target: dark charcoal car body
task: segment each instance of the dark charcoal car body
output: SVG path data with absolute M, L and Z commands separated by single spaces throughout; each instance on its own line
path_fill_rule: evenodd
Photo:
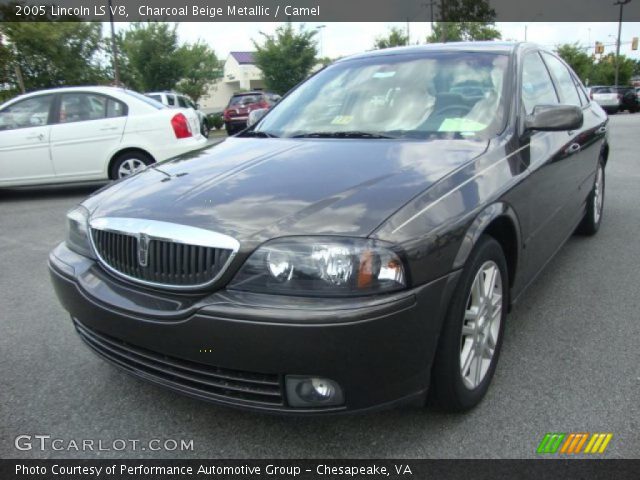
M 422 138 L 381 138 L 356 132 L 277 138 L 264 129 L 296 100 L 286 97 L 250 130 L 213 148 L 166 161 L 94 194 L 82 203 L 87 216 L 91 248 L 86 251 L 63 242 L 49 256 L 54 288 L 84 341 L 100 356 L 141 378 L 205 400 L 268 412 L 320 414 L 367 410 L 409 401 L 423 401 L 431 385 L 444 408 L 465 411 L 482 399 L 495 369 L 507 310 L 577 227 L 594 234 L 600 225 L 604 183 L 603 171 L 608 158 L 607 117 L 600 107 L 591 102 L 571 71 L 544 95 L 562 92 L 551 107 L 540 105 L 526 113 L 522 94 L 540 96 L 543 87 L 522 74 L 525 61 L 553 70 L 535 45 L 489 43 L 415 47 L 370 53 L 342 60 L 332 67 L 338 70 L 433 55 L 504 55 L 503 113 L 494 132 L 484 135 L 435 133 Z M 361 285 L 371 286 L 366 255 L 356 264 L 358 285 L 333 296 L 321 289 L 307 291 L 304 278 L 289 293 L 279 290 L 292 277 L 286 260 L 269 261 L 272 289 L 248 288 L 260 275 L 256 252 L 275 241 L 294 247 L 305 242 L 359 244 L 385 255 L 386 276 L 373 281 L 381 283 L 392 276 L 402 287 L 356 294 Z M 487 307 L 481 303 L 473 335 L 466 334 L 475 287 L 487 278 L 482 269 L 500 279 L 488 284 L 497 304 Z M 479 354 L 476 380 L 466 377 L 461 340 L 483 346 L 494 355 L 486 364 Z M 481 343 L 481 314 L 485 306 L 498 320 L 491 347 Z M 395 73 L 386 65 L 375 78 L 386 81 Z M 203 248 L 210 241 L 221 248 Z M 332 123 L 348 122 L 343 115 Z

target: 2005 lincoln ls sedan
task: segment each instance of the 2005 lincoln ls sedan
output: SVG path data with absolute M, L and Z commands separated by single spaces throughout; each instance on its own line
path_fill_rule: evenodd
M 83 341 L 102 358 L 141 378 L 204 400 L 270 412 L 319 414 L 361 410 L 426 399 L 427 391 L 444 410 L 461 411 L 474 407 L 485 394 L 496 368 L 508 310 L 573 231 L 596 234 L 602 217 L 608 145 L 606 113 L 588 98 L 578 78 L 558 57 L 531 44 L 491 43 L 420 46 L 371 52 L 338 61 L 301 84 L 252 126 L 216 147 L 151 166 L 94 194 L 68 213 L 68 238 L 50 253 L 50 268 L 56 291 Z

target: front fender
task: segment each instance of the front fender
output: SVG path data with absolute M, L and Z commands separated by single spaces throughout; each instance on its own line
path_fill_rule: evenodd
M 451 269 L 458 269 L 463 267 L 477 242 L 480 237 L 487 229 L 492 222 L 500 217 L 505 217 L 511 222 L 516 237 L 517 253 L 518 259 L 520 256 L 521 234 L 520 223 L 517 214 L 511 206 L 504 202 L 500 201 L 487 206 L 477 215 L 466 231 L 460 245 Z

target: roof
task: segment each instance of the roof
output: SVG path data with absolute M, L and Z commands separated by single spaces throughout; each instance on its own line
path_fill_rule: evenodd
M 249 51 L 234 51 L 229 54 L 240 64 L 254 64 L 255 62 L 253 57 L 255 52 Z
M 370 51 L 350 56 L 338 61 L 364 58 L 377 56 L 410 54 L 415 54 L 438 51 L 483 51 L 501 53 L 510 53 L 523 43 L 495 41 L 479 41 L 477 42 L 461 42 L 439 43 L 398 47 Z
M 126 92 L 126 89 L 120 87 L 104 86 L 74 86 L 72 87 L 59 87 L 48 89 L 37 90 L 25 93 L 12 98 L 8 101 L 12 102 L 17 99 L 21 99 L 43 94 L 52 93 L 58 93 L 73 92 L 77 91 L 110 94 L 114 94 Z

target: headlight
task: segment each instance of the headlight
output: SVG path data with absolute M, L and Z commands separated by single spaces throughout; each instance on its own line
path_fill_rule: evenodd
M 81 255 L 92 258 L 95 258 L 90 244 L 88 223 L 89 213 L 85 207 L 78 206 L 67 212 L 67 232 L 66 243 L 69 249 L 70 249 Z
M 268 242 L 253 253 L 240 270 L 231 284 L 229 288 L 265 293 L 312 296 L 352 296 L 376 294 L 398 290 L 406 286 L 403 265 L 397 254 L 381 243 L 373 240 L 329 237 L 291 237 Z

